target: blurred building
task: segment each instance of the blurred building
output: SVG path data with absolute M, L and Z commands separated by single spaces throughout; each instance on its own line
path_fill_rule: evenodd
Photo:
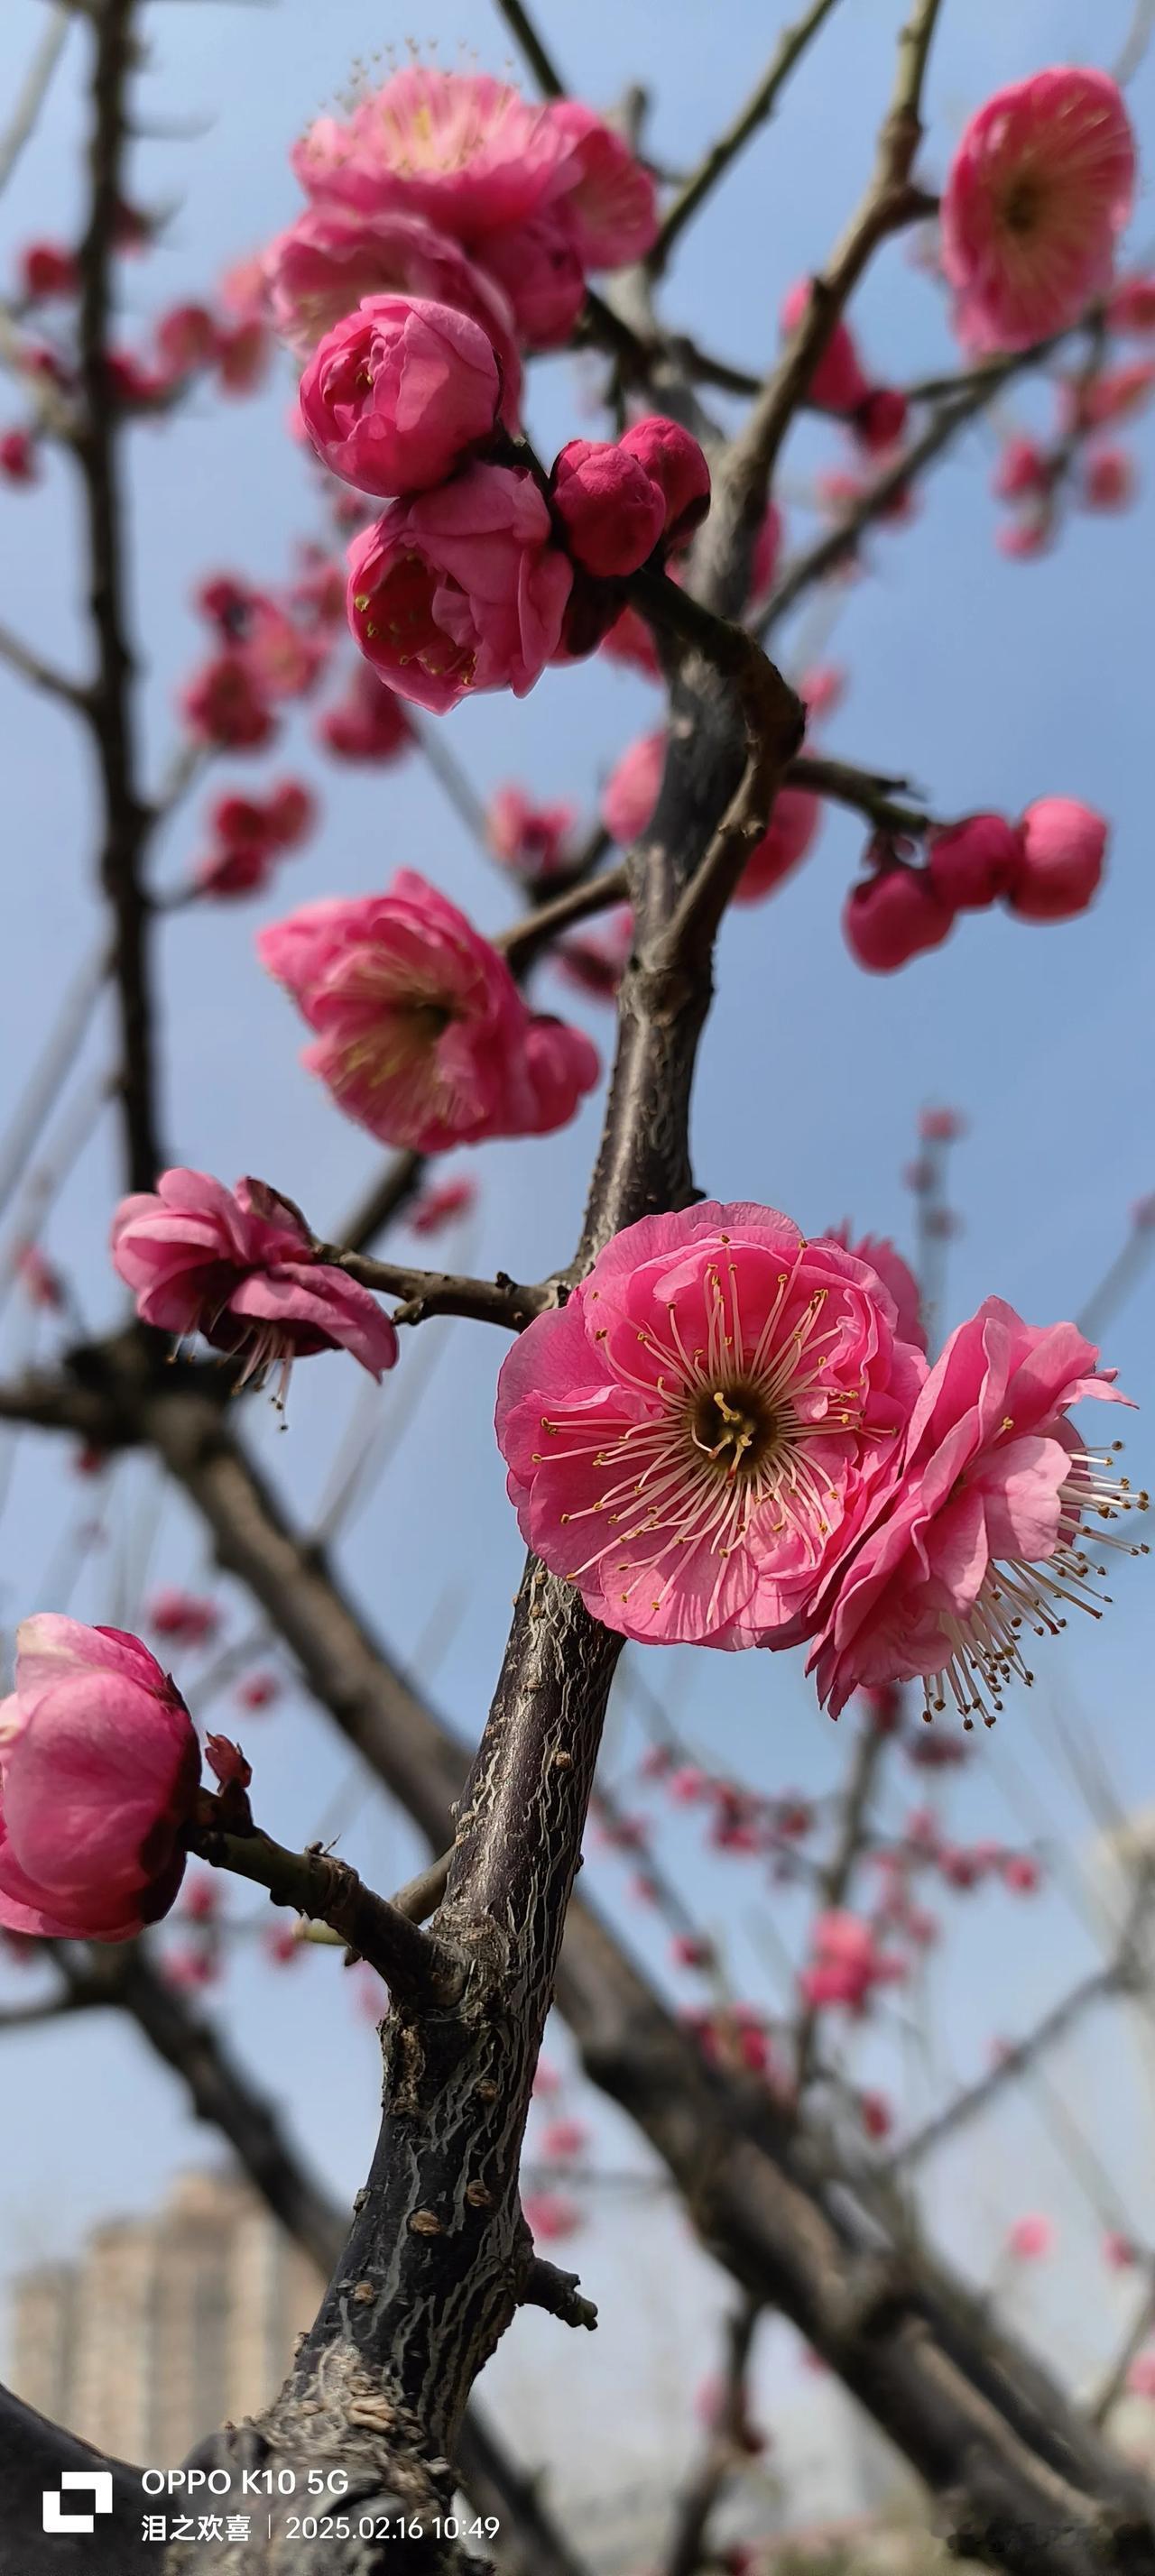
M 197 2173 L 182 2177 L 158 2215 L 108 2221 L 93 2230 L 77 2262 L 45 2264 L 16 2277 L 13 2294 L 11 2383 L 24 2400 L 101 2448 L 142 2464 L 166 2467 L 179 2462 L 211 2425 L 249 2413 L 269 2399 L 286 2373 L 297 2335 L 312 2319 L 318 2303 L 320 2276 L 247 2186 L 225 2175 Z

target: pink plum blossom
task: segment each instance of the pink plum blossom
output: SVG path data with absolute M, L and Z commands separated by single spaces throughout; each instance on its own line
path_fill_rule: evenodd
M 1120 280 L 1107 299 L 1106 318 L 1109 329 L 1122 334 L 1146 337 L 1155 331 L 1155 275 L 1143 274 Z
M 827 1229 L 826 1239 L 842 1245 L 856 1259 L 874 1269 L 895 1304 L 898 1337 L 926 1351 L 926 1331 L 921 1317 L 919 1285 L 909 1266 L 890 1239 L 867 1235 L 855 1240 L 851 1226 L 847 1223 L 840 1227 Z
M 181 1837 L 192 1818 L 201 1772 L 196 1733 L 180 1693 L 143 1644 L 128 1633 L 46 1613 L 25 1620 L 18 1629 L 14 1692 L 0 1704 L 0 1924 L 10 1931 L 54 1938 L 128 1939 L 169 1910 L 177 1895 L 186 1862 Z
M 613 841 L 627 849 L 648 829 L 657 800 L 668 743 L 664 729 L 635 740 L 622 754 L 606 782 L 601 797 L 601 818 Z
M 214 1348 L 244 1356 L 243 1380 L 260 1384 L 272 1369 L 280 1369 L 282 1394 L 294 1359 L 337 1347 L 347 1350 L 378 1380 L 397 1358 L 396 1331 L 369 1291 L 318 1257 L 298 1215 L 265 1183 L 246 1177 L 232 1191 L 208 1174 L 176 1167 L 161 1176 L 155 1193 L 137 1193 L 122 1200 L 112 1223 L 112 1258 L 118 1273 L 135 1294 L 141 1320 L 181 1337 L 199 1332 Z
M 1019 836 L 1016 828 L 997 813 L 981 812 L 931 832 L 927 842 L 927 873 L 933 893 L 952 911 L 986 908 L 1006 890 L 1019 857 Z
M 1071 1323 L 1031 1328 L 1004 1302 L 992 1297 L 952 1334 L 915 1404 L 882 1512 L 825 1596 L 820 1633 L 811 1655 L 821 1700 L 835 1715 L 862 1684 L 921 1677 L 927 1714 L 953 1704 L 969 1727 L 975 1713 L 992 1723 L 1009 1679 L 1031 1680 L 1020 1639 L 1024 1623 L 1038 1635 L 1058 1632 L 1070 1603 L 1100 1616 L 1098 1549 L 1130 1549 L 1109 1527 L 1130 1506 L 1147 1504 L 1116 1479 L 1110 1451 L 1086 1450 L 1067 1419 L 1070 1407 L 1088 1397 L 1120 1401 L 1108 1377 L 1096 1372 L 1097 1353 Z
M 872 973 L 894 972 L 916 955 L 942 944 L 954 923 L 954 912 L 937 894 L 926 872 L 903 864 L 882 868 L 852 888 L 843 909 L 842 926 L 845 940 L 857 962 Z
M 800 1972 L 799 1985 L 805 2003 L 815 2010 L 841 2005 L 858 2016 L 866 2012 L 875 1987 L 903 1981 L 906 1971 L 902 1958 L 881 1948 L 870 1925 L 849 1911 L 838 1909 L 819 1914 L 812 1928 L 812 1961 Z
M 266 267 L 272 314 L 278 330 L 301 357 L 309 357 L 322 337 L 367 298 L 389 293 L 431 299 L 472 318 L 489 338 L 503 376 L 503 412 L 515 419 L 522 379 L 509 300 L 490 274 L 471 261 L 458 242 L 439 232 L 421 216 L 399 210 L 366 215 L 325 203 L 309 208 L 269 246 Z
M 196 739 L 218 747 L 240 750 L 257 748 L 269 739 L 276 725 L 267 690 L 259 684 L 249 661 L 241 650 L 229 647 L 197 670 L 181 694 L 181 711 L 187 727 Z
M 976 351 L 1017 350 L 1070 325 L 1110 281 L 1117 238 L 1131 214 L 1136 162 L 1133 134 L 1121 93 L 1108 73 L 1085 67 L 1054 66 L 996 92 L 969 121 L 955 153 L 941 203 L 942 264 L 957 297 L 957 327 L 965 346 Z
M 422 491 L 444 481 L 466 457 L 492 436 L 501 400 L 501 375 L 489 338 L 476 322 L 450 305 L 397 294 L 370 295 L 328 331 L 306 366 L 299 392 L 302 419 L 317 456 L 332 471 L 363 492 L 388 497 Z
M 36 444 L 31 432 L 17 427 L 0 435 L 0 479 L 15 484 L 29 484 L 36 480 L 38 469 Z
M 577 2232 L 581 2224 L 581 2211 L 575 2202 L 560 2192 L 542 2190 L 525 2193 L 522 2202 L 523 2215 L 535 2241 L 559 2242 Z
M 357 103 L 347 121 L 322 115 L 293 150 L 293 166 L 308 194 L 323 204 L 344 204 L 361 213 L 376 214 L 397 210 L 420 215 L 459 240 L 475 239 L 490 230 L 522 221 L 558 188 L 571 147 L 544 109 L 533 108 L 511 87 L 484 74 L 445 73 L 432 66 L 412 63 Z
M 675 549 L 685 546 L 710 509 L 711 471 L 699 442 L 680 424 L 661 415 L 646 415 L 623 433 L 618 448 L 635 457 L 664 497 L 664 524 L 661 532 L 667 545 Z
M 420 1194 L 408 1211 L 407 1222 L 410 1230 L 420 1238 L 434 1237 L 450 1224 L 469 1214 L 477 1202 L 477 1186 L 469 1177 L 460 1177 L 431 1187 Z
M 644 257 L 658 232 L 654 182 L 621 137 L 581 101 L 565 99 L 551 103 L 545 111 L 554 137 L 566 153 L 557 200 L 583 266 L 595 270 L 619 268 Z
M 444 896 L 413 871 L 401 870 L 382 895 L 314 903 L 260 933 L 256 948 L 263 964 L 291 993 L 318 1039 L 302 1059 L 325 1083 L 344 1110 L 384 1141 L 430 1153 L 489 1136 L 545 1133 L 567 1123 L 599 1072 L 597 1054 L 584 1034 L 556 1020 L 530 1014 L 501 955 Z
M 871 389 L 860 364 L 857 349 L 848 325 L 837 319 L 809 381 L 806 398 L 817 408 L 841 415 L 853 414 L 868 398 Z M 783 333 L 794 334 L 808 313 L 811 296 L 811 280 L 803 277 L 790 288 L 782 304 L 780 317 Z
M 148 1607 L 148 1624 L 155 1634 L 176 1643 L 195 1648 L 211 1643 L 220 1628 L 220 1612 L 213 1600 L 191 1594 L 177 1586 L 165 1586 L 153 1596 Z
M 1055 2238 L 1054 2223 L 1046 2215 L 1034 2213 L 1022 2216 L 1009 2228 L 1006 2240 L 1006 2251 L 1014 2261 L 1032 2261 L 1044 2258 L 1053 2250 Z
M 1008 439 L 1003 446 L 992 481 L 992 490 L 996 498 L 1008 500 L 1045 495 L 1050 485 L 1050 471 L 1045 454 L 1036 442 L 1024 436 L 1015 436 Z
M 1133 458 L 1126 449 L 1116 445 L 1101 445 L 1090 451 L 1084 459 L 1081 482 L 1081 497 L 1085 506 L 1090 509 L 1111 511 L 1125 509 L 1136 495 L 1137 479 Z
M 1024 811 L 1019 828 L 1018 856 L 1010 881 L 1007 899 L 1011 910 L 1022 918 L 1038 922 L 1069 920 L 1088 908 L 1101 882 L 1109 828 L 1101 815 L 1076 800 L 1063 797 L 1050 797 L 1037 800 Z
M 486 819 L 488 845 L 496 857 L 522 877 L 536 882 L 564 873 L 570 861 L 570 840 L 579 810 L 569 803 L 537 804 L 515 785 L 500 788 L 491 799 Z
M 777 792 L 768 829 L 747 859 L 733 897 L 735 904 L 746 905 L 762 901 L 791 875 L 812 846 L 822 820 L 822 801 L 808 789 L 786 786 Z
M 403 702 L 368 663 L 359 660 L 350 674 L 345 696 L 326 709 L 318 721 L 318 734 L 325 747 L 339 759 L 374 765 L 387 765 L 411 747 L 414 738 L 412 725 Z
M 867 1522 L 927 1370 L 923 1355 L 896 1335 L 894 1302 L 873 1270 L 834 1243 L 806 1243 L 790 1220 L 761 1206 L 709 1204 L 641 1220 L 611 1240 L 564 1307 L 532 1322 L 505 1360 L 498 1387 L 497 1433 L 523 1535 L 552 1571 L 576 1586 L 592 1614 L 619 1633 L 650 1642 L 693 1641 L 723 1647 L 785 1643 L 788 1622 L 804 1622 L 825 1575 Z
M 477 463 L 439 489 L 395 502 L 384 518 L 355 539 L 349 550 L 348 620 L 361 651 L 400 696 L 441 713 L 472 691 L 504 687 L 525 696 L 557 650 L 573 578 L 571 565 L 553 542 L 547 504 L 530 477 L 502 467 Z
M 70 298 L 79 293 L 80 273 L 75 253 L 62 244 L 41 240 L 27 244 L 20 253 L 19 276 L 23 298 L 31 303 Z
M 568 344 L 586 296 L 585 272 L 566 219 L 565 205 L 548 206 L 519 225 L 487 233 L 479 248 L 487 275 L 508 305 L 520 345 L 531 352 L 545 352 Z
M 637 571 L 656 546 L 666 523 L 665 497 L 638 457 L 619 444 L 575 439 L 563 447 L 555 463 L 551 479 L 554 509 L 562 524 L 573 558 L 587 571 L 604 580 Z

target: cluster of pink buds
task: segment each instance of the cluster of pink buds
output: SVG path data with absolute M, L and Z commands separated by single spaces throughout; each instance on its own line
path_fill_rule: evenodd
M 214 638 L 214 650 L 184 685 L 179 705 L 191 737 L 211 748 L 245 751 L 263 748 L 275 736 L 278 705 L 306 696 L 314 687 L 328 657 L 330 642 L 312 600 L 302 597 L 300 584 L 284 598 L 256 589 L 237 577 L 222 573 L 202 583 L 195 602 Z
M 263 799 L 227 793 L 217 798 L 208 812 L 211 846 L 195 870 L 195 887 L 200 894 L 224 900 L 263 891 L 271 881 L 277 860 L 299 847 L 315 826 L 316 803 L 309 789 L 293 778 L 274 785 Z
M 1092 809 L 1069 797 L 1046 797 L 1033 801 L 1015 825 L 996 813 L 979 813 L 927 831 L 923 864 L 912 863 L 913 842 L 885 831 L 874 835 L 866 853 L 870 873 L 852 888 L 843 911 L 843 932 L 852 956 L 870 972 L 889 973 L 944 942 L 960 914 L 1000 903 L 1019 919 L 1037 923 L 1065 921 L 1087 910 L 1102 879 L 1108 836 L 1107 821 Z
M 889 455 L 898 447 L 907 423 L 907 398 L 897 389 L 872 384 L 865 373 L 854 337 L 844 320 L 837 321 L 809 382 L 808 399 L 812 406 L 845 422 L 859 447 L 869 456 Z M 782 305 L 780 319 L 783 332 L 790 336 L 806 321 L 813 291 L 810 280 L 802 278 L 789 289 Z

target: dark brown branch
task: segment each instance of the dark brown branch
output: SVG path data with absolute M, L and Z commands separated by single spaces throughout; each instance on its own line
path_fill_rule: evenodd
M 678 193 L 664 217 L 658 234 L 645 263 L 652 278 L 660 278 L 678 239 L 752 135 L 771 117 L 788 77 L 838 0 L 813 0 L 810 9 L 792 27 L 784 27 L 765 74 L 727 131 L 714 143 Z
M 728 2319 L 725 2331 L 725 2367 L 713 2420 L 701 2463 L 687 2484 L 679 2502 L 673 2531 L 663 2567 L 663 2576 L 697 2576 L 706 2555 L 708 2525 L 724 2487 L 744 2456 L 743 2435 L 746 2428 L 747 2382 L 753 2340 L 761 2310 L 758 2301 L 748 2297 Z
M 536 2255 L 530 2262 L 521 2287 L 520 2304 L 536 2306 L 574 2328 L 596 2329 L 598 2318 L 597 2306 L 581 2294 L 579 2276 L 564 2271 Z
M 921 90 L 927 52 L 941 0 L 917 0 L 899 40 L 898 70 L 890 108 L 881 133 L 874 175 L 825 272 L 813 280 L 808 306 L 729 454 L 724 477 L 707 530 L 706 595 L 715 608 L 732 604 L 735 576 L 724 561 L 734 530 L 746 530 L 747 548 L 765 504 L 766 491 L 787 429 L 807 393 L 815 371 L 851 293 L 881 242 L 928 210 L 932 202 L 912 182 L 912 170 L 921 139 Z M 741 579 L 745 573 L 745 551 L 738 566 Z
M 89 558 L 89 604 L 97 666 L 85 700 L 104 805 L 100 876 L 113 921 L 112 972 L 119 1000 L 121 1045 L 120 1092 L 124 1120 L 126 1186 L 134 1190 L 150 1189 L 164 1161 L 157 1128 L 154 1012 L 149 978 L 150 904 L 141 876 L 150 817 L 138 785 L 133 702 L 133 661 L 127 631 L 125 536 L 117 404 L 108 368 L 114 238 L 124 187 L 123 162 L 126 139 L 126 97 L 134 49 L 134 0 L 92 0 L 93 54 L 89 216 L 78 254 L 80 272 L 79 353 L 83 406 L 72 444 L 81 479 Z
M 396 1322 L 416 1323 L 433 1316 L 455 1316 L 494 1324 L 518 1333 L 533 1317 L 559 1301 L 555 1284 L 520 1285 L 499 1274 L 491 1281 L 460 1275 L 413 1269 L 332 1245 L 318 1244 L 314 1247 L 322 1260 L 341 1269 L 364 1286 L 401 1298 L 404 1302 L 393 1317 Z
M 550 98 L 560 98 L 566 95 L 566 88 L 521 0 L 495 0 L 498 10 L 515 37 L 544 95 Z
M 351 1866 L 319 1850 L 297 1853 L 283 1848 L 258 1829 L 230 1831 L 211 1821 L 199 1821 L 189 1845 L 204 1861 L 265 1887 L 275 1903 L 290 1907 L 306 1919 L 330 1925 L 354 1954 L 376 1968 L 395 1995 L 422 2002 L 450 2002 L 461 1985 L 460 1969 L 441 1946 L 417 1925 L 412 1916 L 369 1890 Z M 205 1800 L 206 1810 L 216 1802 Z
M 790 763 L 786 783 L 805 788 L 860 813 L 874 827 L 917 839 L 934 826 L 936 819 L 926 808 L 900 801 L 908 783 L 903 779 L 871 773 L 846 762 L 824 756 L 803 754 Z
M 5 626 L 0 626 L 0 659 L 31 685 L 81 711 L 87 711 L 88 694 L 83 685 L 72 680 L 49 664 Z
M 494 944 L 505 956 L 512 972 L 521 978 L 544 948 L 563 932 L 628 898 L 629 882 L 624 865 L 595 876 L 580 874 L 572 885 L 541 903 L 534 911 L 495 938 Z
M 413 1922 L 422 1923 L 435 1913 L 444 1896 L 452 1854 L 449 1850 L 394 1893 L 391 1902 L 394 1908 L 407 1916 Z

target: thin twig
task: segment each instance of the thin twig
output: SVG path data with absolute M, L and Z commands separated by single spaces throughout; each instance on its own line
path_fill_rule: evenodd
M 47 662 L 5 626 L 0 626 L 0 659 L 31 685 L 79 710 L 87 708 L 87 693 L 82 684 L 75 682 Z
M 794 26 L 784 28 L 764 76 L 732 124 L 707 151 L 697 169 L 690 175 L 667 211 L 645 264 L 652 279 L 661 277 L 677 239 L 750 138 L 773 113 L 786 80 L 838 0 L 813 0 L 813 6 Z
M 318 1850 L 301 1853 L 288 1851 L 259 1830 L 231 1831 L 206 1821 L 198 1825 L 190 1839 L 192 1849 L 212 1866 L 236 1873 L 266 1888 L 275 1903 L 290 1907 L 308 1919 L 329 1924 L 355 1954 L 377 1969 L 392 1991 L 423 1999 L 451 2000 L 461 1976 L 442 1948 L 405 1912 L 373 1893 L 348 1865 Z
M 50 8 L 27 74 L 5 131 L 0 137 L 0 191 L 6 186 L 21 153 L 32 133 L 67 38 L 72 14 L 69 7 L 57 5 Z
M 566 88 L 527 12 L 519 0 L 496 0 L 496 6 L 516 39 L 544 95 L 550 98 L 561 98 L 567 95 Z

